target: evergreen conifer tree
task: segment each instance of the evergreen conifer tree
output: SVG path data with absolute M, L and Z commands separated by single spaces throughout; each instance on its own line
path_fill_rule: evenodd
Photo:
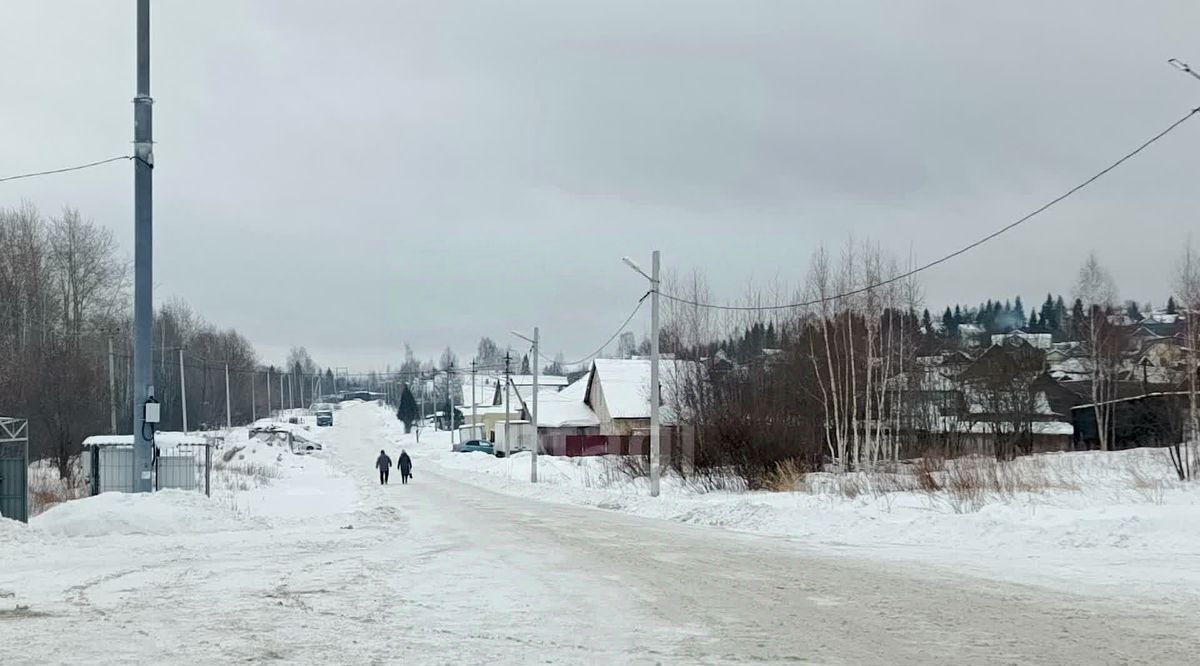
M 1132 321 L 1137 322 L 1145 318 L 1140 311 L 1136 302 L 1131 300 L 1127 303 L 1126 314 Z
M 410 432 L 418 417 L 418 406 L 414 397 L 407 384 L 404 384 L 399 401 L 397 412 L 397 417 L 404 425 L 406 434 Z

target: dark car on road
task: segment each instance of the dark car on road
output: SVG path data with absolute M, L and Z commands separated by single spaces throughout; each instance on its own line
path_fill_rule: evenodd
M 333 426 L 333 411 L 328 409 L 323 409 L 315 412 L 317 426 Z
M 491 455 L 495 455 L 494 447 L 492 443 L 481 440 L 471 440 L 466 442 L 452 445 L 452 452 L 482 452 Z

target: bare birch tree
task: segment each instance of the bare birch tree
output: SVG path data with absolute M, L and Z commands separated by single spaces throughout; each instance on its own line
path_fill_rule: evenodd
M 1197 472 L 1196 467 L 1200 460 L 1200 444 L 1197 440 L 1200 432 L 1200 416 L 1197 403 L 1197 375 L 1200 370 L 1198 346 L 1200 346 L 1200 259 L 1197 255 L 1190 237 L 1177 264 L 1174 279 L 1174 290 L 1180 307 L 1185 339 L 1186 379 L 1188 398 L 1188 413 L 1187 426 L 1184 430 L 1185 440 L 1180 449 L 1173 449 L 1173 461 L 1180 479 L 1187 480 L 1194 478 Z
M 1094 252 L 1091 252 L 1080 269 L 1075 283 L 1074 296 L 1083 303 L 1085 310 L 1085 320 L 1080 328 L 1084 344 L 1092 363 L 1091 397 L 1095 414 L 1101 450 L 1110 450 L 1111 402 L 1116 396 L 1116 366 L 1119 362 L 1120 350 L 1108 314 L 1117 297 L 1115 285 L 1108 271 L 1099 262 Z

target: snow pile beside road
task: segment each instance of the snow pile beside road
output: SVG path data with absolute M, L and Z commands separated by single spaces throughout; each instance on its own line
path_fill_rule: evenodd
M 37 541 L 37 536 L 26 524 L 5 518 L 0 518 L 0 545 L 11 545 L 22 544 Z
M 115 535 L 169 535 L 202 533 L 244 529 L 248 525 L 227 508 L 196 492 L 177 490 L 164 490 L 152 494 L 106 493 L 57 505 L 31 520 L 31 529 L 57 536 L 70 537 L 95 537 Z
M 214 496 L 230 504 L 241 514 L 272 519 L 301 519 L 339 514 L 353 510 L 356 496 L 352 480 L 331 466 L 324 453 L 294 454 L 285 443 L 249 438 L 247 429 L 239 428 L 228 434 L 224 448 L 214 454 Z M 291 425 L 312 441 L 317 441 L 319 436 L 305 430 L 303 426 Z M 289 425 L 273 423 L 286 429 Z

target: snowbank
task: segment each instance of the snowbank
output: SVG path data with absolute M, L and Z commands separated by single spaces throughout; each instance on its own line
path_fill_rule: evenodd
M 177 490 L 164 490 L 151 494 L 135 494 L 112 492 L 59 504 L 30 520 L 30 528 L 48 534 L 65 537 L 96 537 L 114 535 L 168 535 L 225 531 L 247 528 L 248 524 L 229 509 L 197 492 Z
M 31 531 L 27 525 L 18 521 L 12 520 L 5 518 L 0 518 L 0 546 L 5 545 L 13 545 L 27 543 L 37 540 L 37 535 Z
M 247 428 L 238 428 L 227 434 L 224 448 L 214 455 L 214 496 L 231 505 L 242 515 L 273 519 L 303 519 L 319 516 L 330 516 L 352 510 L 356 495 L 352 480 L 331 465 L 323 451 L 306 454 L 297 454 L 281 441 L 267 441 L 249 437 Z M 301 425 L 270 423 L 305 437 L 311 441 L 319 441 L 320 434 Z

